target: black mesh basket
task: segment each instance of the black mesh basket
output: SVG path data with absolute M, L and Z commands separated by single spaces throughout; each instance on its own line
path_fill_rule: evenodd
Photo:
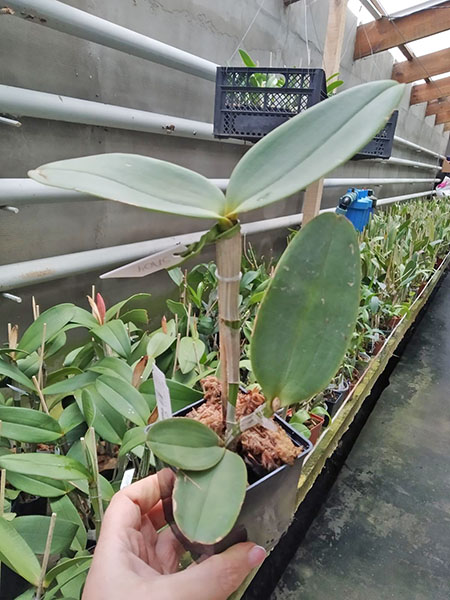
M 321 69 L 223 67 L 217 67 L 214 125 L 214 135 L 218 138 L 236 138 L 255 142 L 292 117 L 312 106 L 327 97 L 325 72 Z M 267 87 L 256 87 L 256 79 L 262 80 Z
M 357 160 L 375 158 L 388 159 L 391 155 L 395 131 L 398 118 L 398 109 L 392 113 L 392 114 L 389 120 L 383 129 L 363 148 L 354 156 L 353 155 L 352 160 Z

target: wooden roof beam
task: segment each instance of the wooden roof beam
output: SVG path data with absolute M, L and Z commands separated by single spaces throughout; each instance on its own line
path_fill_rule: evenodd
M 411 61 L 404 61 L 394 64 L 391 78 L 402 83 L 410 83 L 428 77 L 440 74 L 449 71 L 450 59 L 450 48 L 445 49 L 415 58 Z M 441 79 L 437 83 L 441 88 Z
M 436 115 L 443 111 L 450 109 L 450 98 L 446 97 L 439 101 L 435 101 L 428 103 L 426 110 L 425 116 Z
M 436 114 L 435 126 L 436 125 L 449 122 L 450 122 L 450 108 L 445 109 L 447 110 L 443 110 Z
M 449 77 L 443 78 L 436 81 L 431 81 L 427 83 L 413 86 L 411 91 L 410 104 L 417 104 L 423 102 L 428 102 L 446 96 L 450 96 L 450 75 Z
M 403 17 L 395 18 L 384 17 L 359 26 L 356 35 L 354 55 L 355 60 L 419 39 L 450 29 L 450 2 L 445 2 L 433 7 L 419 11 Z

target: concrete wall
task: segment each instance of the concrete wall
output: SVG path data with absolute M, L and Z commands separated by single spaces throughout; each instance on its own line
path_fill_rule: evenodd
M 214 84 L 209 82 L 63 34 L 15 17 L 3 15 L 0 19 L 0 83 L 210 122 L 213 117 Z M 328 0 L 309 2 L 306 21 L 303 0 L 285 9 L 282 0 L 266 0 L 243 42 L 243 36 L 261 4 L 260 0 L 114 0 L 64 0 L 68 4 L 221 64 L 241 64 L 236 49 L 243 46 L 261 64 L 269 63 L 271 50 L 273 65 L 307 66 L 307 48 L 311 57 L 310 66 L 320 66 L 328 14 Z M 98 201 L 67 204 L 39 204 L 22 207 L 18 215 L 1 212 L 0 233 L 0 263 L 4 264 L 155 238 L 204 228 L 204 222 L 145 212 L 111 202 Z M 104 152 L 133 152 L 168 160 L 196 170 L 209 177 L 227 178 L 245 149 L 239 145 L 183 139 L 164 134 L 158 135 L 27 118 L 23 118 L 20 130 L 0 125 L 0 177 L 26 177 L 27 170 L 49 161 Z M 29 300 L 32 294 L 37 296 L 43 308 L 65 299 L 80 303 L 94 281 L 110 302 L 135 291 L 151 288 L 160 297 L 170 289 L 169 278 L 163 273 L 146 280 L 100 282 L 93 273 L 52 283 L 31 286 L 17 291 L 24 301 L 20 306 L 0 298 L 0 323 L 20 320 L 29 318 Z M 375 79 L 390 78 L 392 57 L 388 52 L 353 63 L 352 59 L 356 21 L 349 11 L 340 73 L 347 87 Z M 442 153 L 449 137 L 433 125 L 434 117 L 424 119 L 425 105 L 408 108 L 408 92 L 400 109 L 398 135 Z M 430 177 L 433 172 L 361 162 L 350 162 L 330 175 L 337 177 Z M 251 214 L 246 220 L 256 220 L 301 211 L 301 196 Z M 258 237 L 256 242 L 260 250 L 267 253 L 284 239 L 285 230 Z M 390 185 L 378 190 L 380 197 L 423 190 L 429 186 L 411 185 Z M 428 162 L 433 159 L 395 146 L 393 155 Z M 343 189 L 326 190 L 322 206 L 332 206 Z

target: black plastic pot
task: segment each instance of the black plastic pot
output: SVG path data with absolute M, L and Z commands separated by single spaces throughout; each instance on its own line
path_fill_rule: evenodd
M 322 69 L 269 68 L 261 67 L 254 68 L 242 67 L 217 67 L 214 124 L 214 136 L 218 138 L 235 138 L 255 142 L 284 122 L 327 97 L 325 73 Z M 285 80 L 281 87 L 255 87 L 252 83 L 252 78 L 256 75 L 271 75 L 276 74 Z
M 226 537 L 216 544 L 208 545 L 190 542 L 180 531 L 174 521 L 172 502 L 172 492 L 175 479 L 174 471 L 165 465 L 158 472 L 159 481 L 165 517 L 177 538 L 196 560 L 201 560 L 226 549 L 236 543 L 249 540 L 269 550 L 273 548 L 287 529 L 295 513 L 297 486 L 304 460 L 313 447 L 310 442 L 287 424 L 283 419 L 276 415 L 275 420 L 287 433 L 294 444 L 304 449 L 303 453 L 297 458 L 293 466 L 285 465 L 269 473 L 260 468 L 257 473 L 253 467 L 247 465 L 249 482 L 241 512 L 233 529 Z M 184 416 L 193 408 L 203 404 L 203 399 L 178 412 L 174 416 Z
M 331 397 L 325 398 L 325 402 L 327 406 L 327 411 L 332 419 L 343 403 L 348 393 L 348 390 L 341 392 L 337 393 L 333 392 Z
M 392 113 L 390 118 L 383 129 L 363 148 L 354 156 L 353 156 L 351 160 L 357 160 L 375 158 L 388 159 L 391 155 L 393 142 L 399 111 L 397 110 Z

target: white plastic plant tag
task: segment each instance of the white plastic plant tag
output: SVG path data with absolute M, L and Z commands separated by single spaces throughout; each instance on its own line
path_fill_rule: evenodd
M 169 388 L 167 387 L 166 378 L 163 372 L 154 363 L 152 371 L 158 412 L 158 421 L 164 420 L 172 417 L 172 412 Z
M 178 255 L 188 249 L 183 244 L 177 244 L 169 248 L 110 271 L 99 276 L 101 279 L 112 278 L 136 278 L 143 277 L 163 269 L 173 267 L 183 259 Z
M 248 415 L 241 418 L 239 424 L 241 432 L 243 432 L 248 429 L 252 427 L 260 425 L 271 431 L 276 431 L 277 427 L 274 421 L 264 416 L 263 412 L 264 410 L 264 405 L 261 405 L 253 412 Z
M 132 482 L 135 470 L 136 469 L 132 468 L 125 471 L 121 482 L 120 487 L 121 490 L 126 487 L 130 485 Z

